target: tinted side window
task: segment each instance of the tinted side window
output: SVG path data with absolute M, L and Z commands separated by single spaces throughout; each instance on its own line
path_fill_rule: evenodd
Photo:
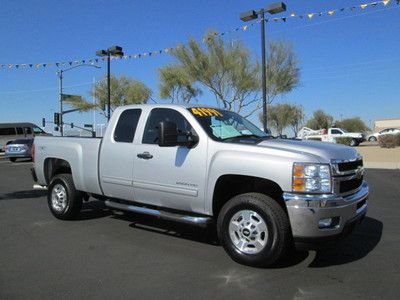
M 23 129 L 20 127 L 18 127 L 16 128 L 17 132 L 18 135 L 22 135 L 23 133 Z
M 145 127 L 142 143 L 145 144 L 157 144 L 158 140 L 158 128 L 160 122 L 165 121 L 173 122 L 177 124 L 178 132 L 190 132 L 195 133 L 189 122 L 178 112 L 172 109 L 161 108 L 157 108 L 152 110 Z M 179 136 L 177 141 L 185 141 L 185 136 Z
M 16 135 L 16 131 L 15 128 L 0 128 L 0 135 Z
M 331 132 L 333 134 L 342 134 L 342 132 L 338 130 L 334 129 L 332 129 Z
M 30 127 L 25 127 L 24 130 L 25 128 L 25 133 L 28 134 L 32 134 L 32 131 Z
M 141 110 L 139 109 L 128 109 L 121 113 L 120 117 L 117 124 L 116 128 L 114 132 L 114 140 L 117 142 L 125 142 L 130 143 L 133 141 L 139 118 L 141 114 Z

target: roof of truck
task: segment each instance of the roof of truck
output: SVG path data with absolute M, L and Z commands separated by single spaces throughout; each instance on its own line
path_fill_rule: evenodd
M 195 103 L 152 103 L 150 104 L 134 104 L 123 106 L 121 107 L 166 107 L 164 108 L 179 107 L 188 108 L 195 107 L 199 107 L 218 108 L 213 106 Z

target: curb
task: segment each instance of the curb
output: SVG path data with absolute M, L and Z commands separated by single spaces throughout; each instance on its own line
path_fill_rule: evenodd
M 364 160 L 364 166 L 365 168 L 376 169 L 400 169 L 400 162 L 365 162 Z

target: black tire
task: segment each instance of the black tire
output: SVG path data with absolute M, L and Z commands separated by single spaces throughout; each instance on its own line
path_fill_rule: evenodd
M 376 142 L 377 140 L 378 139 L 374 136 L 372 136 L 367 140 L 370 142 Z
M 258 267 L 265 267 L 270 266 L 277 262 L 290 247 L 291 243 L 291 233 L 289 220 L 287 215 L 283 208 L 273 199 L 263 194 L 257 193 L 247 193 L 236 196 L 227 202 L 222 208 L 218 216 L 217 227 L 218 237 L 225 250 L 233 260 L 241 264 Z M 229 227 L 232 218 L 237 213 L 244 210 L 250 210 L 257 213 L 262 218 L 266 225 L 268 234 L 265 245 L 258 253 L 245 253 L 236 247 L 230 236 Z
M 79 214 L 82 207 L 82 202 L 83 196 L 82 192 L 76 190 L 73 181 L 71 174 L 59 174 L 54 177 L 51 182 L 48 188 L 48 196 L 47 194 L 48 201 L 48 205 L 52 214 L 59 219 L 66 220 L 70 220 L 75 219 Z M 57 209 L 55 205 L 53 205 L 52 196 L 54 189 L 54 193 L 57 188 L 61 188 L 61 185 L 64 189 L 66 198 L 64 207 Z
M 350 142 L 350 146 L 353 147 L 355 147 L 359 145 L 359 143 L 356 139 L 352 139 Z
M 12 162 L 15 162 L 17 158 L 13 157 L 12 157 L 8 159 Z

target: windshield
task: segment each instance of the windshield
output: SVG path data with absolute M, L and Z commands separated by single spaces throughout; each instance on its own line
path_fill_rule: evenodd
M 226 141 L 235 139 L 246 138 L 260 139 L 269 137 L 263 131 L 247 120 L 236 113 L 229 111 L 210 108 L 193 107 L 188 109 L 197 120 L 212 139 L 220 141 Z

